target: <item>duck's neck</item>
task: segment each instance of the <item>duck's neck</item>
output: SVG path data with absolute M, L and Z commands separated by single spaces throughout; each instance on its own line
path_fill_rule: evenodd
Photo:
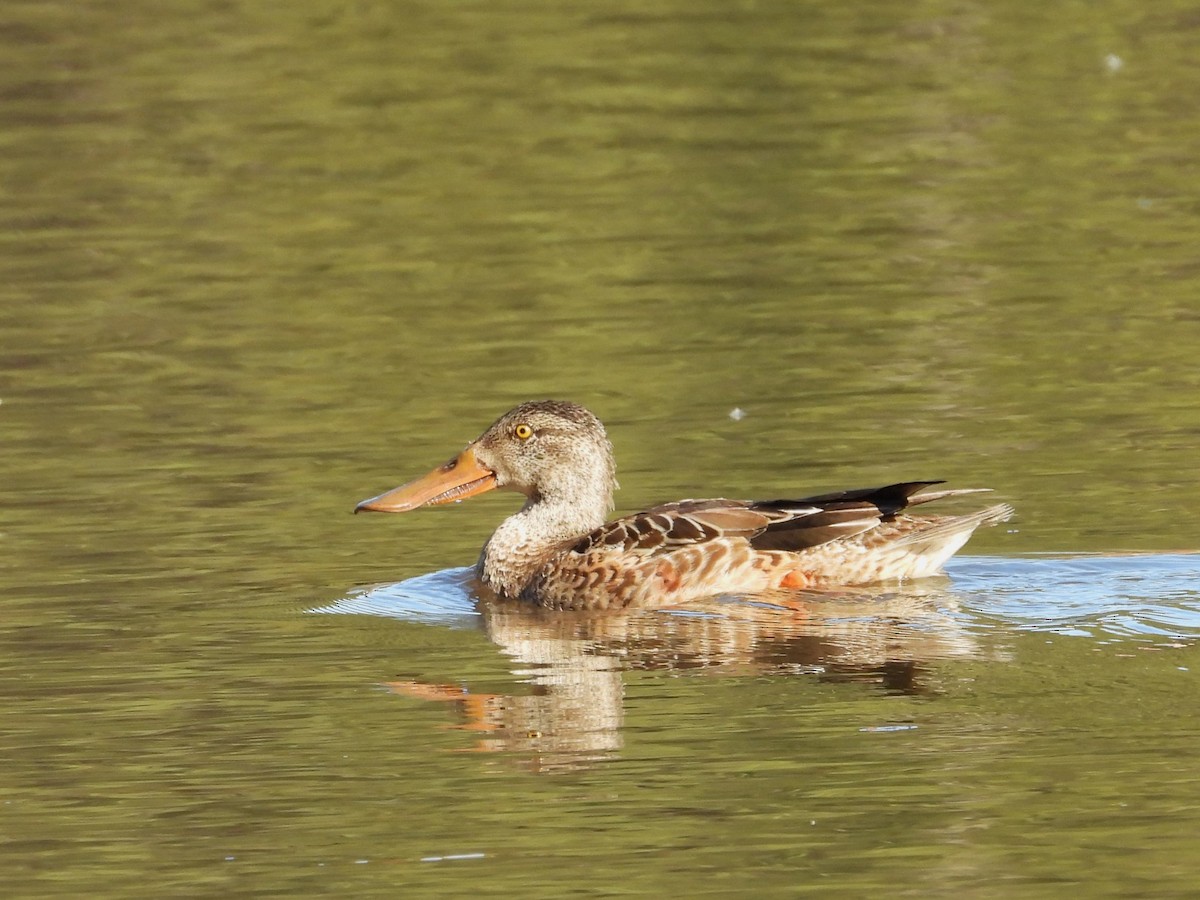
M 611 487 L 580 496 L 536 496 L 529 499 L 520 511 L 507 519 L 497 528 L 483 549 L 477 568 L 480 579 L 497 594 L 516 599 L 538 572 L 564 545 L 576 540 L 604 524 L 606 514 L 611 505 Z

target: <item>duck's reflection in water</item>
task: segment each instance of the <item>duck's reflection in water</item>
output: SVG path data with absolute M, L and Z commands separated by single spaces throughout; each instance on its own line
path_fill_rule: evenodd
M 604 759 L 620 749 L 625 700 L 625 673 L 636 669 L 727 676 L 800 675 L 825 680 L 857 680 L 894 692 L 915 693 L 924 690 L 924 664 L 933 660 L 977 654 L 977 644 L 965 629 L 948 581 L 928 581 L 916 586 L 863 588 L 842 591 L 715 598 L 676 609 L 614 613 L 559 612 L 479 597 L 465 572 L 444 573 L 440 587 L 460 596 L 443 595 L 442 617 L 430 616 L 432 576 L 360 593 L 322 611 L 376 613 L 428 621 L 441 617 L 447 624 L 481 623 L 486 634 L 513 662 L 512 672 L 533 687 L 528 693 L 496 694 L 470 692 L 469 686 L 393 681 L 385 686 L 393 692 L 418 699 L 453 702 L 462 721 L 457 727 L 478 732 L 477 750 L 508 752 L 533 769 L 547 771 L 577 768 Z

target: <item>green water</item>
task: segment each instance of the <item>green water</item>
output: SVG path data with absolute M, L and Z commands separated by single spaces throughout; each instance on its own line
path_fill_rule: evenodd
M 541 3 L 9 2 L 0 11 L 0 850 L 5 896 L 747 896 L 1194 896 L 1200 889 L 1200 772 L 1195 765 L 1200 663 L 1200 474 L 1200 239 L 1195 10 L 1183 3 Z M 353 504 L 440 463 L 516 401 L 546 395 L 584 402 L 606 421 L 618 455 L 621 511 L 684 496 L 781 496 L 927 477 L 994 487 L 1019 517 L 977 536 L 946 582 L 809 601 L 799 612 L 728 601 L 698 612 L 596 621 L 477 611 L 453 574 L 406 580 L 469 563 L 514 498 L 499 496 L 404 517 L 351 517 Z

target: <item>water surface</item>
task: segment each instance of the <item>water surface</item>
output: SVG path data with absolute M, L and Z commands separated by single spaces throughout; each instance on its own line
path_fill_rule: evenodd
M 409 895 L 718 894 L 902 894 L 922 896 L 1193 896 L 1199 887 L 1200 782 L 1195 770 L 1200 412 L 1195 15 L 1185 4 L 969 4 L 619 3 L 583 10 L 539 3 L 355 4 L 83 3 L 7 2 L 0 13 L 0 419 L 5 458 L 0 566 L 0 846 L 11 896 Z M 582 401 L 606 421 L 618 455 L 620 512 L 683 496 L 782 496 L 928 477 L 990 487 L 1019 510 L 1012 524 L 978 534 L 944 581 L 802 598 L 722 598 L 690 610 L 592 619 L 477 606 L 462 571 L 515 498 L 498 496 L 405 517 L 350 517 L 354 503 L 440 463 L 515 402 L 548 395 Z

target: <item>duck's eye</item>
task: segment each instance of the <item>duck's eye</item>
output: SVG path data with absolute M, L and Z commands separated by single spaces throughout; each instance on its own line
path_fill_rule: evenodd
M 528 440 L 534 433 L 533 428 L 527 424 L 521 423 L 514 428 L 514 435 L 521 440 Z

